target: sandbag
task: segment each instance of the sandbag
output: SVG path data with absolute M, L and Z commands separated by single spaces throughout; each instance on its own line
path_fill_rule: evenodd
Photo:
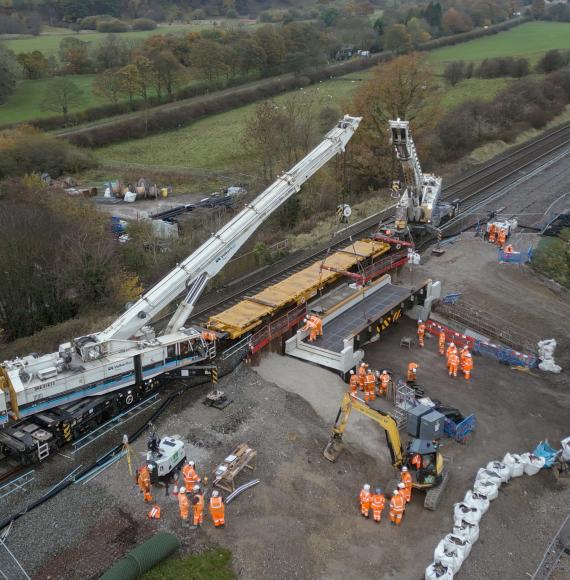
M 507 483 L 510 478 L 510 474 L 509 469 L 505 464 L 499 461 L 492 461 L 487 464 L 487 470 L 497 472 L 495 473 L 499 474 L 503 483 Z
M 462 502 L 454 504 L 454 520 L 463 519 L 470 523 L 474 523 L 478 524 L 480 520 L 482 515 L 480 510 L 476 507 L 470 506 Z
M 499 488 L 503 482 L 501 475 L 496 472 L 495 471 L 483 468 L 480 468 L 477 473 L 476 481 L 482 481 L 489 480 L 496 484 Z
M 499 488 L 497 484 L 493 481 L 489 479 L 483 480 L 476 480 L 473 489 L 475 492 L 483 494 L 491 501 L 492 501 L 498 497 L 498 492 Z
M 514 454 L 506 453 L 503 459 L 503 462 L 509 469 L 510 476 L 513 478 L 522 476 L 524 473 L 524 464 L 522 463 L 520 455 Z
M 459 555 L 461 555 L 463 561 L 469 556 L 472 547 L 471 542 L 467 539 L 450 533 L 445 536 L 444 540 L 446 551 L 451 552 L 457 550 Z
M 544 467 L 545 462 L 544 458 L 535 456 L 535 455 L 529 453 L 521 454 L 521 460 L 524 466 L 524 473 L 530 476 L 535 475 Z
M 465 538 L 469 540 L 472 545 L 479 539 L 479 525 L 477 524 L 467 522 L 462 519 L 455 521 L 452 533 L 457 536 Z
M 443 538 L 438 544 L 434 552 L 434 561 L 438 561 L 451 569 L 455 575 L 460 569 L 464 558 L 463 558 L 458 549 L 452 548 L 450 551 L 446 546 Z
M 482 516 L 489 510 L 490 501 L 486 495 L 480 492 L 476 492 L 471 490 L 467 490 L 463 503 L 470 506 L 478 508 L 481 512 Z
M 452 580 L 454 576 L 453 572 L 451 568 L 438 561 L 435 561 L 426 568 L 424 579 L 427 580 Z
M 124 195 L 124 200 L 126 203 L 130 203 L 135 202 L 137 198 L 137 194 L 129 191 L 126 191 Z

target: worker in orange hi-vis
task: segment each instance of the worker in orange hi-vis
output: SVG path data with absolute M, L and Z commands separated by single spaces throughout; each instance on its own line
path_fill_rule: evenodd
M 438 344 L 439 348 L 439 352 L 441 355 L 445 355 L 445 351 L 446 337 L 445 331 L 441 330 L 439 336 L 439 340 Z
M 305 318 L 304 320 L 305 324 L 303 328 L 301 329 L 304 331 L 309 331 L 309 342 L 313 342 L 316 341 L 317 337 L 317 328 L 315 322 L 309 318 Z
M 211 495 L 209 509 L 215 528 L 222 527 L 225 525 L 225 508 L 222 497 L 220 497 L 218 490 L 214 490 Z
M 497 237 L 497 245 L 501 248 L 503 247 L 506 241 L 507 233 L 505 228 L 500 228 Z
M 418 364 L 414 362 L 410 362 L 408 365 L 407 376 L 407 381 L 410 382 L 415 381 L 417 377 L 417 370 L 420 366 Z
M 412 492 L 412 478 L 409 472 L 408 467 L 404 466 L 401 469 L 401 481 L 404 485 L 403 491 L 403 495 L 406 503 L 410 503 Z
M 393 491 L 392 496 L 390 503 L 390 510 L 389 514 L 391 523 L 391 525 L 400 525 L 402 518 L 405 508 L 405 499 L 400 493 L 398 489 Z
M 315 315 L 311 315 L 309 319 L 313 321 L 317 334 L 317 336 L 322 336 L 323 334 L 323 323 L 321 318 Z
M 193 528 L 195 529 L 203 523 L 204 497 L 203 493 L 200 488 L 197 484 L 193 489 L 194 495 L 192 500 L 193 508 Z
M 421 469 L 422 465 L 422 460 L 421 455 L 417 454 L 414 454 L 410 462 L 412 467 L 416 470 L 417 470 Z
M 470 356 L 469 347 L 470 346 L 466 343 L 459 353 L 460 363 L 462 363 L 464 359 L 468 356 Z
M 473 368 L 473 362 L 472 358 L 471 353 L 467 353 L 465 357 L 461 359 L 461 368 L 464 374 L 464 378 L 469 381 L 471 374 L 471 372 Z
M 495 243 L 496 239 L 496 228 L 495 224 L 491 223 L 489 227 L 489 234 L 488 241 L 493 244 Z
M 372 370 L 368 370 L 365 379 L 365 401 L 374 401 L 376 397 L 376 378 L 374 373 Z
M 455 354 L 457 354 L 458 350 L 454 342 L 452 341 L 447 348 L 446 353 L 447 358 L 449 358 L 452 353 Z
M 360 390 L 363 391 L 365 390 L 366 374 L 368 373 L 366 373 L 368 366 L 366 363 L 362 362 L 358 370 L 359 386 Z
M 189 524 L 188 520 L 189 516 L 189 508 L 190 506 L 188 498 L 186 494 L 186 489 L 184 486 L 180 488 L 178 495 L 178 500 L 180 516 L 181 517 L 183 526 L 188 526 Z
M 457 373 L 460 361 L 459 360 L 459 356 L 456 354 L 451 354 L 449 358 L 448 359 L 448 370 L 449 376 L 452 376 L 457 377 Z
M 371 499 L 370 486 L 369 484 L 365 484 L 362 489 L 359 496 L 360 506 L 362 516 L 368 518 L 371 506 Z
M 144 497 L 144 501 L 149 503 L 153 501 L 153 498 L 151 494 L 151 482 L 150 473 L 148 468 L 145 464 L 137 470 L 137 483 L 141 492 L 142 492 Z
M 514 252 L 514 248 L 512 244 L 509 244 L 505 247 L 504 252 L 507 254 L 511 254 Z
M 182 469 L 182 473 L 184 481 L 184 486 L 189 493 L 195 485 L 199 484 L 201 480 L 195 470 L 195 461 L 189 461 L 184 464 Z
M 371 507 L 374 521 L 380 524 L 383 509 L 384 509 L 386 501 L 381 489 L 377 488 L 374 494 L 371 495 Z
M 349 372 L 350 376 L 349 383 L 349 390 L 352 395 L 356 395 L 359 387 L 359 379 L 357 375 L 355 374 L 354 370 L 350 370 Z
M 417 331 L 419 346 L 423 348 L 425 343 L 424 344 L 425 334 L 425 325 L 421 319 L 420 318 L 417 322 Z
M 379 395 L 382 396 L 386 396 L 387 392 L 391 379 L 390 374 L 384 369 L 380 375 L 379 378 Z

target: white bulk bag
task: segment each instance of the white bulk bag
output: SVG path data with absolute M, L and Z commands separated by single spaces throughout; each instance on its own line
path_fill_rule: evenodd
M 472 546 L 471 542 L 467 539 L 450 533 L 445 536 L 444 540 L 446 551 L 451 552 L 457 550 L 458 554 L 462 557 L 462 560 L 465 560 L 469 555 L 471 551 Z
M 129 191 L 126 191 L 124 195 L 124 201 L 127 203 L 131 203 L 135 202 L 137 198 L 137 194 Z
M 463 519 L 470 523 L 476 523 L 478 524 L 482 516 L 481 512 L 478 508 L 466 505 L 466 504 L 461 502 L 454 505 L 454 520 Z
M 539 457 L 529 453 L 521 454 L 521 460 L 524 466 L 524 473 L 530 476 L 537 474 L 544 466 L 546 460 L 542 457 Z
M 472 524 L 462 519 L 455 521 L 453 529 L 453 534 L 457 536 L 466 538 L 470 541 L 472 545 L 478 540 L 479 536 L 479 528 L 478 524 Z
M 503 463 L 509 468 L 509 472 L 511 477 L 521 477 L 524 473 L 524 464 L 522 463 L 520 455 L 507 453 L 503 459 Z
M 503 483 L 507 483 L 510 478 L 510 472 L 508 467 L 503 463 L 499 461 L 492 461 L 487 464 L 487 470 L 495 472 L 499 474 Z
M 499 487 L 495 482 L 489 479 L 482 480 L 476 480 L 473 489 L 475 492 L 483 494 L 491 501 L 492 501 L 498 497 L 498 491 Z
M 470 506 L 478 508 L 481 512 L 483 516 L 487 511 L 489 509 L 490 501 L 486 495 L 480 492 L 476 492 L 468 489 L 464 498 L 464 503 Z
M 463 560 L 462 554 L 459 550 L 446 548 L 445 541 L 442 539 L 438 544 L 434 552 L 434 561 L 439 561 L 446 566 L 450 567 L 455 575 L 461 567 Z
M 561 440 L 562 452 L 562 459 L 567 462 L 570 462 L 570 437 L 567 437 Z
M 447 566 L 440 562 L 435 561 L 426 568 L 425 575 L 425 580 L 452 580 L 454 576 L 453 572 L 451 567 Z
M 480 468 L 477 473 L 476 480 L 476 484 L 478 480 L 479 481 L 485 481 L 489 480 L 496 484 L 499 488 L 503 482 L 502 477 L 495 471 L 483 468 Z

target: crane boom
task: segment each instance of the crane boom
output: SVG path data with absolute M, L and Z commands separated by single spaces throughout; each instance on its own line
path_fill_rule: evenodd
M 106 342 L 112 340 L 126 340 L 132 337 L 146 325 L 161 311 L 186 290 L 187 294 L 168 325 L 167 332 L 176 331 L 184 326 L 193 309 L 195 303 L 209 279 L 216 275 L 265 220 L 290 197 L 297 192 L 306 181 L 334 156 L 343 151 L 360 123 L 361 118 L 347 115 L 324 137 L 323 141 L 290 170 L 282 175 L 236 216 L 203 244 L 152 288 L 106 329 L 99 333 L 96 338 L 98 342 Z

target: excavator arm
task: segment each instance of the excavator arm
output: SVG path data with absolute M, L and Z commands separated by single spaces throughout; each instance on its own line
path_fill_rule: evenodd
M 379 424 L 385 432 L 388 446 L 391 454 L 392 464 L 396 467 L 400 467 L 403 463 L 404 456 L 399 431 L 396 422 L 391 416 L 371 408 L 361 399 L 347 392 L 343 397 L 340 408 L 335 421 L 329 441 L 323 452 L 325 458 L 332 462 L 336 461 L 343 448 L 343 435 L 347 425 L 352 410 L 356 410 Z

